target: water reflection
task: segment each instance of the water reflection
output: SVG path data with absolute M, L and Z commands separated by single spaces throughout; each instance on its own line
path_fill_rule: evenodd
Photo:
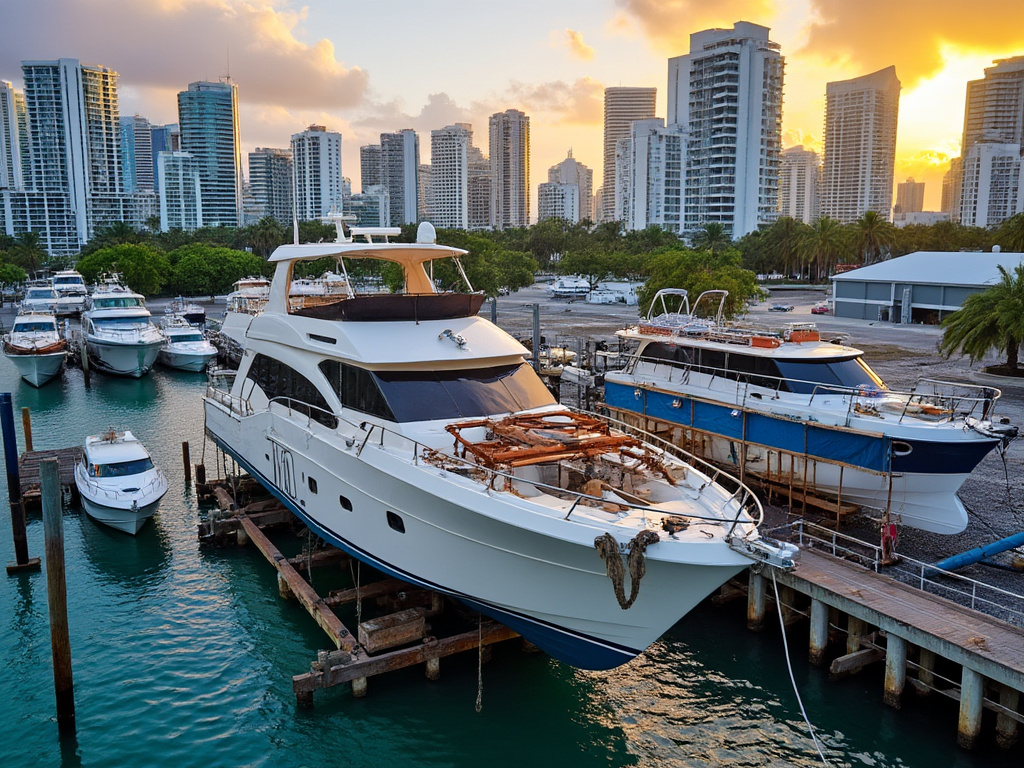
M 100 580 L 117 585 L 122 588 L 133 591 L 153 588 L 167 578 L 167 566 L 171 553 L 171 545 L 168 537 L 159 524 L 159 519 L 162 512 L 158 510 L 153 519 L 149 520 L 134 537 L 97 522 L 82 512 L 81 526 L 82 548 L 91 569 Z

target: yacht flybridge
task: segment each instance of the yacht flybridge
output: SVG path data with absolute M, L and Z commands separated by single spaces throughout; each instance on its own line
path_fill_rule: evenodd
M 558 659 L 582 668 L 612 668 L 636 656 L 716 588 L 756 560 L 792 567 L 793 549 L 759 538 L 760 503 L 740 482 L 680 452 L 610 427 L 606 421 L 559 406 L 525 360 L 528 350 L 478 314 L 483 294 L 439 292 L 432 277 L 434 261 L 451 259 L 468 286 L 459 261 L 463 250 L 436 244 L 433 226 L 421 223 L 415 243 L 387 242 L 400 229 L 353 228 L 351 240 L 279 247 L 269 260 L 277 265 L 267 304 L 245 329 L 241 364 L 229 391 L 210 385 L 205 400 L 207 430 L 213 440 L 322 538 L 390 575 L 449 595 L 511 627 Z M 352 289 L 316 306 L 295 307 L 288 299 L 294 263 L 333 255 L 346 279 L 348 261 L 379 258 L 404 270 L 403 292 L 357 295 Z

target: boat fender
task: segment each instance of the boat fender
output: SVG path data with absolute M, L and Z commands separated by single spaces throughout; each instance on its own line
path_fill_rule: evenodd
M 660 541 L 660 536 L 656 531 L 645 529 L 636 535 L 628 544 L 628 568 L 631 581 L 629 599 L 625 597 L 624 584 L 625 571 L 617 540 L 609 533 L 605 533 L 594 540 L 594 545 L 606 566 L 606 573 L 612 582 L 617 601 L 623 610 L 628 610 L 638 597 L 640 584 L 646 570 L 645 550 L 649 545 Z

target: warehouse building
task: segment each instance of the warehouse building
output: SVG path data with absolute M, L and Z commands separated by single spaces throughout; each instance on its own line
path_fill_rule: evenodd
M 1024 253 L 1004 253 L 996 245 L 991 252 L 943 252 L 921 251 L 832 276 L 833 314 L 838 317 L 897 323 L 936 324 L 949 314 L 959 309 L 969 295 L 983 291 L 1000 281 L 999 265 L 1011 272 L 1024 261 Z

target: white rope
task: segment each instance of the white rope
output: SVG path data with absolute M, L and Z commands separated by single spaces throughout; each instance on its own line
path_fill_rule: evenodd
M 478 614 L 478 687 L 475 705 L 475 711 L 479 714 L 482 710 L 482 690 L 483 686 L 482 675 L 483 648 L 482 637 L 482 614 Z
M 786 635 L 786 629 L 782 611 L 782 607 L 777 585 L 774 568 L 770 568 L 772 575 L 772 580 L 785 654 L 790 680 L 802 715 L 808 727 L 813 742 L 822 762 L 826 766 L 830 765 L 823 752 L 815 733 L 815 730 L 808 717 L 797 687 L 792 667 Z

